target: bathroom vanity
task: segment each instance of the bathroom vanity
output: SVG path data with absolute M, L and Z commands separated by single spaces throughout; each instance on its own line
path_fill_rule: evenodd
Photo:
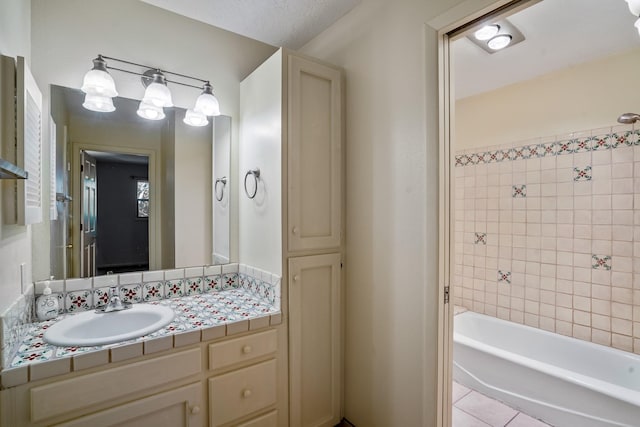
M 277 370 L 276 355 L 278 336 L 284 332 L 274 324 L 238 335 L 192 343 L 181 343 L 177 334 L 164 343 L 151 341 L 114 348 L 72 359 L 74 372 L 9 388 L 0 392 L 3 410 L 0 420 L 1 426 L 104 426 L 109 425 L 166 426 L 277 426 Z M 123 361 L 107 363 L 96 367 L 89 366 L 107 358 L 126 357 Z M 201 337 L 224 333 L 202 330 Z M 172 340 L 175 347 L 161 351 Z M 128 352 L 132 355 L 143 352 L 141 356 L 126 358 Z

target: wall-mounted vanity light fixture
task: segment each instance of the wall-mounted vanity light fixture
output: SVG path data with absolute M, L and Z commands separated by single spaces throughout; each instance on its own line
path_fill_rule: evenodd
M 636 20 L 634 25 L 640 35 L 640 0 L 624 0 L 627 2 L 629 10 L 634 16 L 638 17 L 638 19 Z
M 164 108 L 173 107 L 172 96 L 167 83 L 177 84 L 202 90 L 195 102 L 194 108 L 187 109 L 183 122 L 192 126 L 206 126 L 208 122 L 207 116 L 215 116 L 220 115 L 219 103 L 213 92 L 210 81 L 153 67 L 102 55 L 98 55 L 93 61 L 94 67 L 85 74 L 81 89 L 86 94 L 83 106 L 87 109 L 99 112 L 110 112 L 115 110 L 112 98 L 118 96 L 114 80 L 107 70 L 114 70 L 140 76 L 145 89 L 144 96 L 136 113 L 141 117 L 151 120 L 161 120 L 165 118 Z M 106 60 L 123 64 L 123 68 L 118 68 L 108 65 Z M 193 81 L 189 83 L 182 81 L 166 79 L 166 75 L 171 75 L 183 80 Z M 131 69 L 136 66 L 139 70 Z

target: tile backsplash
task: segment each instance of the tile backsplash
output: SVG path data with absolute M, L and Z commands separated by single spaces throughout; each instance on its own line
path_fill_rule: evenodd
M 222 265 L 184 268 L 160 271 L 140 272 L 77 279 L 55 280 L 50 282 L 50 287 L 59 300 L 60 314 L 78 312 L 99 308 L 107 304 L 110 287 L 116 286 L 122 301 L 134 303 L 146 302 L 243 288 L 280 310 L 280 276 L 238 263 Z M 0 315 L 2 352 L 0 357 L 3 368 L 8 366 L 30 324 L 37 320 L 34 316 L 34 301 L 41 294 L 46 284 L 38 281 L 4 313 Z
M 503 146 L 484 147 L 457 153 L 455 159 L 455 240 L 456 244 L 454 302 L 474 311 L 640 354 L 640 130 L 628 125 L 612 128 L 581 132 L 560 137 L 546 138 Z
M 4 313 L 0 313 L 0 363 L 2 369 L 10 365 L 11 360 L 33 320 L 34 306 L 34 302 L 33 287 L 29 287 L 27 291 L 16 300 Z

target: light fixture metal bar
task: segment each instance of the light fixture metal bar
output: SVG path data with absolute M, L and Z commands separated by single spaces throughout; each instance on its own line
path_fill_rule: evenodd
M 107 65 L 106 68 L 110 70 L 114 70 L 135 75 L 140 76 L 144 78 L 148 78 L 148 76 L 143 73 L 128 70 L 120 68 Z M 198 89 L 202 89 L 202 86 L 198 86 L 174 80 L 165 79 L 166 82 L 176 84 L 193 88 Z M 157 68 L 148 68 L 151 70 L 158 70 Z M 204 82 L 209 82 L 207 81 L 201 80 Z M 173 72 L 169 74 L 174 74 Z M 165 72 L 161 70 L 160 71 Z M 198 80 L 200 79 L 195 79 Z
M 104 55 L 98 55 L 104 59 L 115 61 L 130 65 L 136 66 L 147 69 L 156 70 L 160 71 L 164 74 L 169 74 L 181 77 L 198 81 L 203 83 L 207 83 L 210 81 L 203 79 L 184 74 L 174 72 L 155 67 L 129 61 L 123 60 L 117 58 Z M 144 74 L 118 68 L 107 65 L 106 68 L 138 75 L 142 76 Z M 196 88 L 201 88 L 201 86 L 197 86 L 179 82 L 175 81 L 169 81 L 175 84 L 179 84 Z

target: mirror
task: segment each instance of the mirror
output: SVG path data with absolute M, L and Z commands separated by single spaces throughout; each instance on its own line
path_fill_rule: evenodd
M 81 107 L 85 96 L 80 90 L 51 85 L 52 144 L 55 141 L 55 182 L 52 175 L 52 205 L 55 191 L 55 208 L 51 212 L 50 240 L 51 248 L 51 273 L 57 278 L 83 277 L 111 273 L 164 269 L 229 262 L 229 237 L 231 118 L 226 116 L 211 117 L 208 126 L 194 127 L 183 124 L 184 108 L 165 109 L 166 118 L 158 121 L 144 119 L 135 114 L 140 101 L 119 97 L 113 99 L 116 111 L 108 113 L 93 112 Z

